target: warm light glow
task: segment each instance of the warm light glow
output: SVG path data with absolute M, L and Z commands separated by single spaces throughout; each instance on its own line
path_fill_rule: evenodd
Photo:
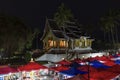
M 75 40 L 75 46 L 78 47 L 80 46 L 80 41 L 79 40 Z
M 49 47 L 53 47 L 53 41 L 52 40 L 48 40 L 48 45 Z
M 56 41 L 50 40 L 48 40 L 48 46 L 51 47 L 56 47 L 57 45 Z
M 86 56 L 81 56 L 84 58 Z
M 32 57 L 30 62 L 34 62 L 33 58 Z
M 50 42 L 50 47 L 53 47 L 53 41 Z
M 66 41 L 62 40 L 60 42 L 60 47 L 66 47 L 67 46 Z
M 55 44 L 53 44 L 55 48 L 57 46 L 56 41 L 52 42 Z
M 65 58 L 62 58 L 63 61 Z

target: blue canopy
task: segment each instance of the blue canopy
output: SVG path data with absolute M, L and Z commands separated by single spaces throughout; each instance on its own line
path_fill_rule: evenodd
M 74 62 L 69 66 L 76 68 L 80 67 L 81 65 L 76 62 Z
M 72 67 L 68 70 L 62 71 L 59 73 L 71 76 L 74 76 L 78 74 L 86 74 L 88 72 L 78 70 L 77 68 Z
M 115 63 L 120 65 L 120 60 L 116 60 Z
M 96 60 L 93 61 L 92 62 L 91 60 L 90 65 L 96 68 L 109 68 L 109 66 L 107 66 L 100 62 Z

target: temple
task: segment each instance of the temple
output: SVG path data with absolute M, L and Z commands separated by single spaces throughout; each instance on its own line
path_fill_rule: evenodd
M 76 22 L 65 22 L 64 26 L 58 26 L 55 20 L 51 19 L 46 19 L 46 22 L 43 35 L 41 39 L 43 42 L 43 48 L 46 52 L 47 53 L 65 53 L 66 51 L 69 52 L 80 52 L 84 50 L 84 51 L 87 50 L 92 50 L 91 45 L 92 47 L 92 41 L 93 43 L 94 39 L 92 39 L 88 36 L 85 35 L 85 33 L 80 26 L 78 26 Z

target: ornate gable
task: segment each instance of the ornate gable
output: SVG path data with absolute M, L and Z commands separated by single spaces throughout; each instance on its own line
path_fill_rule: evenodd
M 63 26 L 59 26 L 57 25 L 55 20 L 50 19 L 46 19 L 46 22 L 43 36 L 42 36 L 41 40 L 43 40 L 44 46 L 44 48 L 47 50 L 51 50 L 49 49 L 54 50 L 64 50 L 62 49 L 67 50 L 65 49 L 69 47 L 69 49 L 74 50 L 80 50 L 82 48 L 91 49 L 91 45 L 93 40 L 83 35 L 85 34 L 82 28 L 79 26 L 74 22 L 65 22 L 65 25 Z

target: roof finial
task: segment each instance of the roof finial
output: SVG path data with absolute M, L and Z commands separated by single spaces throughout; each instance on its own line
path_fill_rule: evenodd
M 34 62 L 33 58 L 32 57 L 30 62 Z

